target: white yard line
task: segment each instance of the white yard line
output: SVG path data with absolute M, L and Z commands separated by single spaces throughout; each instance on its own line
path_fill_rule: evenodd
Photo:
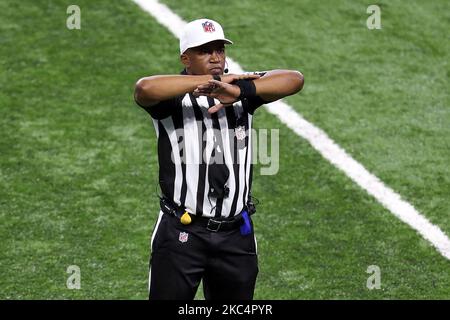
M 401 199 L 400 195 L 388 187 L 374 175 L 369 172 L 359 163 L 350 156 L 339 146 L 322 130 L 306 120 L 289 105 L 281 101 L 277 101 L 266 105 L 266 109 L 297 134 L 308 141 L 321 155 L 335 166 L 341 170 L 362 188 L 375 198 L 392 213 L 402 221 L 417 231 L 421 236 L 429 241 L 446 258 L 450 260 L 450 240 L 439 227 L 433 224 L 422 215 L 409 203 Z M 154 17 L 159 23 L 163 25 L 178 38 L 181 29 L 186 23 L 166 6 L 154 0 L 132 0 L 136 3 L 144 10 Z M 227 57 L 229 69 L 231 73 L 242 73 L 244 72 L 238 63 Z

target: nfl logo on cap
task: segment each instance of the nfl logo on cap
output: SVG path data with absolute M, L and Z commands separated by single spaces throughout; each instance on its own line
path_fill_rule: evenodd
M 206 22 L 202 23 L 203 29 L 206 32 L 214 32 L 215 30 L 214 24 L 213 23 L 209 21 L 204 21 Z

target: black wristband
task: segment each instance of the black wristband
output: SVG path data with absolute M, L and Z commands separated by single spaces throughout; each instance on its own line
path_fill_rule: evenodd
M 218 75 L 212 75 L 214 80 L 219 81 L 221 81 L 221 77 Z
M 254 80 L 245 80 L 241 79 L 243 80 L 237 80 L 234 84 L 238 86 L 240 89 L 240 94 L 238 98 L 238 100 L 247 99 L 251 97 L 255 97 L 256 95 L 256 87 L 253 81 Z

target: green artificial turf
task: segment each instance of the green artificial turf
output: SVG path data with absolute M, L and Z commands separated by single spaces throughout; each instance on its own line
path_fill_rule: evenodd
M 81 30 L 67 30 L 66 23 L 68 1 L 20 1 L 0 2 L 0 167 L 0 299 L 146 299 L 150 234 L 158 212 L 156 138 L 150 117 L 134 104 L 132 96 L 135 81 L 144 75 L 177 73 L 181 68 L 178 58 L 178 41 L 163 27 L 131 1 L 76 1 L 81 10 Z M 444 231 L 450 235 L 449 200 L 450 119 L 448 94 L 449 22 L 448 4 L 444 1 L 379 1 L 382 12 L 382 30 L 368 30 L 365 25 L 367 3 L 359 1 L 178 1 L 164 1 L 185 20 L 207 16 L 220 21 L 235 45 L 228 47 L 228 54 L 247 70 L 282 68 L 302 70 L 307 80 L 302 93 L 285 99 L 307 119 L 326 131 L 335 141 Z M 255 128 L 280 129 L 280 170 L 275 176 L 261 176 L 258 164 L 254 171 L 253 194 L 261 201 L 254 219 L 258 243 L 260 270 L 255 295 L 256 299 L 449 299 L 450 293 L 449 262 L 415 232 L 396 218 L 323 158 L 305 141 L 261 108 L 254 115 Z M 81 290 L 68 290 L 66 268 L 77 264 L 81 270 Z M 368 290 L 366 270 L 372 264 L 381 268 L 381 290 Z

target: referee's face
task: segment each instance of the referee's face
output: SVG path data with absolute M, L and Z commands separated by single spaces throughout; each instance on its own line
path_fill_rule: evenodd
M 224 70 L 225 62 L 225 47 L 223 41 L 213 41 L 203 45 L 193 48 L 188 49 L 185 53 L 181 55 L 181 62 L 185 65 L 188 74 L 197 75 L 211 74 L 214 75 L 222 75 Z

